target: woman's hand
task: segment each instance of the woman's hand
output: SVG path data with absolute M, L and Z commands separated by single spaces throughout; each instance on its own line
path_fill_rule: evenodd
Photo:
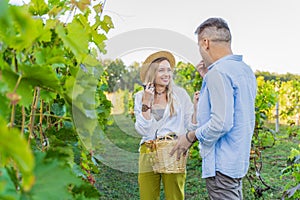
M 193 101 L 194 107 L 194 111 L 197 111 L 197 105 L 199 100 L 199 96 L 200 92 L 198 91 L 197 90 L 194 94 Z
M 194 93 L 193 102 L 194 111 L 192 117 L 192 122 L 193 124 L 197 124 L 196 115 L 197 117 L 197 110 L 199 98 L 200 92 L 198 91 Z
M 143 104 L 145 104 L 149 106 L 150 106 L 150 103 L 152 99 L 153 101 L 155 89 L 154 84 L 149 82 L 150 83 L 147 83 L 144 91 L 143 100 Z

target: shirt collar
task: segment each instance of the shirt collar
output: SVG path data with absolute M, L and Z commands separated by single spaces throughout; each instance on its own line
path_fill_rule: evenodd
M 229 60 L 242 61 L 243 57 L 242 55 L 228 55 L 226 56 L 225 56 L 221 58 L 213 63 L 208 67 L 208 70 L 210 70 L 216 65 L 220 62 L 224 61 L 225 60 Z

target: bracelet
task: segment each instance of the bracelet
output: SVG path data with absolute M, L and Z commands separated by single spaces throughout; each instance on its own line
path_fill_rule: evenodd
M 191 141 L 188 136 L 189 132 L 189 130 L 186 134 L 186 138 L 189 143 L 194 143 L 196 141 Z
M 149 105 L 143 104 L 142 105 L 142 112 L 146 112 L 152 107 L 147 106 Z

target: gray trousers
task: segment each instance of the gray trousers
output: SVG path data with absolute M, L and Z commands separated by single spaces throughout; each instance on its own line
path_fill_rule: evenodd
M 242 192 L 242 179 L 240 178 L 232 178 L 225 175 L 219 172 L 216 172 L 216 176 L 212 177 L 206 178 L 206 185 L 210 200 L 241 200 L 243 199 Z

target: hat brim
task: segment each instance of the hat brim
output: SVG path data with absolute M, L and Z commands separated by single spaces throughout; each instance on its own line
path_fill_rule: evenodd
M 147 57 L 145 61 L 144 61 L 140 70 L 140 78 L 143 83 L 144 83 L 146 74 L 150 66 L 153 62 L 154 61 L 159 58 L 165 58 L 169 61 L 171 69 L 175 67 L 175 58 L 172 53 L 171 53 L 167 51 L 160 51 L 155 53 L 154 53 Z

